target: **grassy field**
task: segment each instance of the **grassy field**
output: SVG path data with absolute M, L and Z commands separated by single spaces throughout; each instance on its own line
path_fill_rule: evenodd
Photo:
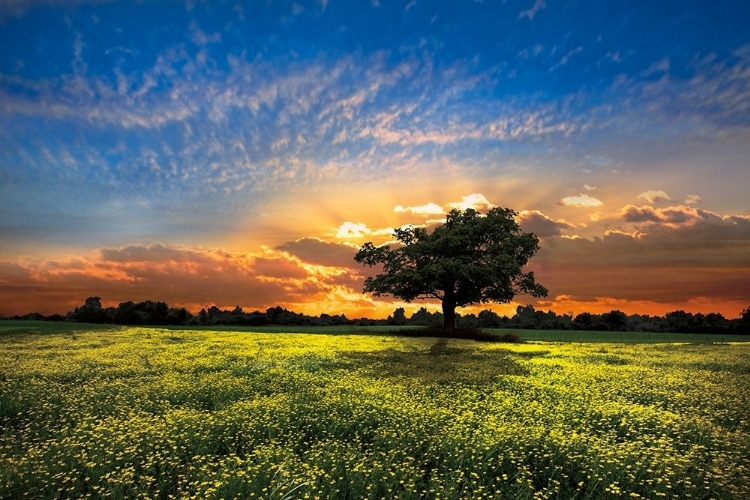
M 599 331 L 567 330 L 530 330 L 516 329 L 512 330 L 490 329 L 489 331 L 500 334 L 510 331 L 517 333 L 523 340 L 530 341 L 563 342 L 632 343 L 712 343 L 735 342 L 750 342 L 750 335 L 708 334 L 665 333 L 647 332 L 621 332 Z
M 319 498 L 323 499 L 604 498 L 750 499 L 750 344 L 646 343 L 545 342 L 510 344 L 368 335 L 323 335 L 139 328 L 35 330 L 0 321 L 0 498 Z
M 647 343 L 699 343 L 750 342 L 750 335 L 701 334 L 639 332 L 621 332 L 599 331 L 566 330 L 485 329 L 499 335 L 516 332 L 524 341 L 564 342 Z M 372 335 L 381 336 L 395 333 L 401 330 L 419 330 L 421 327 L 407 326 L 323 326 L 319 327 L 301 326 L 283 326 L 274 325 L 250 327 L 225 326 L 199 327 L 165 327 L 177 331 L 193 330 L 198 331 L 231 331 L 265 333 L 296 333 L 334 335 Z M 24 333 L 39 334 L 56 334 L 95 330 L 111 330 L 125 327 L 109 325 L 17 320 L 1 320 L 0 325 L 0 335 Z

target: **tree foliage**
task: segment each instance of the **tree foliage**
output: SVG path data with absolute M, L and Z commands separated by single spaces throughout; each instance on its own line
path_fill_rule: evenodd
M 382 273 L 366 278 L 363 291 L 379 296 L 388 294 L 409 302 L 416 299 L 437 299 L 441 301 L 445 328 L 455 328 L 455 308 L 472 304 L 492 302 L 508 303 L 518 294 L 526 294 L 536 297 L 547 296 L 547 289 L 535 282 L 534 273 L 522 271 L 529 260 L 539 249 L 539 239 L 532 233 L 523 233 L 515 219 L 517 213 L 510 209 L 494 208 L 484 216 L 473 209 L 462 211 L 454 209 L 447 215 L 446 222 L 430 232 L 423 228 L 408 227 L 395 230 L 394 236 L 400 243 L 399 247 L 376 246 L 371 242 L 366 243 L 355 256 L 356 261 L 369 267 L 382 265 Z

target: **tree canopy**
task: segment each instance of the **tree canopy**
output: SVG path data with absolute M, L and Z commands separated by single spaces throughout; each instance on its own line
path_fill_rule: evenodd
M 388 294 L 408 302 L 420 298 L 441 300 L 445 328 L 455 329 L 455 308 L 472 304 L 492 302 L 508 303 L 518 294 L 526 294 L 536 297 L 545 297 L 548 289 L 535 282 L 534 272 L 524 272 L 523 268 L 539 249 L 539 239 L 532 233 L 523 233 L 515 219 L 517 212 L 506 208 L 494 208 L 484 215 L 472 209 L 462 211 L 455 209 L 448 213 L 445 223 L 428 232 L 425 228 L 407 227 L 395 230 L 394 236 L 400 244 L 393 249 L 388 245 L 376 246 L 371 242 L 365 243 L 355 256 L 356 261 L 369 267 L 382 265 L 382 273 L 366 278 L 363 291 L 378 296 Z

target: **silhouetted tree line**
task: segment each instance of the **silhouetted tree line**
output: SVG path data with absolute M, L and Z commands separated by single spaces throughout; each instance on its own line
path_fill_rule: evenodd
M 275 325 L 298 326 L 326 326 L 345 325 L 368 326 L 388 325 L 397 326 L 439 326 L 443 324 L 443 313 L 430 311 L 423 307 L 407 318 L 404 308 L 397 308 L 385 321 L 364 318 L 350 319 L 343 315 L 332 315 L 324 313 L 319 316 L 314 316 L 293 312 L 278 306 L 269 308 L 265 311 L 245 312 L 239 305 L 232 310 L 223 310 L 213 306 L 194 315 L 184 308 L 171 308 L 164 302 L 145 301 L 136 303 L 131 301 L 123 302 L 116 307 L 103 307 L 99 297 L 88 297 L 83 305 L 65 315 L 55 314 L 46 316 L 36 313 L 12 317 L 18 319 L 135 325 L 213 326 L 218 325 L 253 326 Z M 694 314 L 680 310 L 669 312 L 664 316 L 628 315 L 618 310 L 600 314 L 584 312 L 576 315 L 537 310 L 531 305 L 517 307 L 516 312 L 512 317 L 502 316 L 490 310 L 484 310 L 476 314 L 457 315 L 457 327 L 566 330 L 617 331 L 645 331 L 652 332 L 750 334 L 750 307 L 743 310 L 739 318 L 729 319 L 718 313 Z
M 116 307 L 102 307 L 101 297 L 89 297 L 82 306 L 76 308 L 65 315 L 55 314 L 49 316 L 33 313 L 22 316 L 14 316 L 13 319 L 19 319 L 126 325 L 147 325 L 204 326 L 225 325 L 248 326 L 279 325 L 316 326 L 351 325 L 356 323 L 342 315 L 321 314 L 320 316 L 312 316 L 293 312 L 279 306 L 270 308 L 265 311 L 245 312 L 239 305 L 232 310 L 222 310 L 215 306 L 202 310 L 195 316 L 184 308 L 171 308 L 164 302 L 145 301 L 136 303 L 131 301 L 122 302 Z M 375 324 L 380 324 L 374 320 L 357 320 Z
M 740 317 L 735 319 L 727 319 L 721 313 L 694 314 L 680 310 L 670 312 L 663 316 L 655 316 L 636 314 L 628 315 L 620 310 L 614 310 L 600 314 L 584 312 L 577 315 L 567 314 L 559 315 L 552 311 L 535 310 L 533 306 L 517 306 L 516 314 L 512 317 L 500 316 L 490 310 L 481 311 L 478 315 L 471 314 L 462 316 L 459 324 L 483 328 L 508 328 L 564 330 L 617 331 L 623 332 L 631 331 L 686 333 L 719 333 L 750 334 L 750 306 L 742 311 Z

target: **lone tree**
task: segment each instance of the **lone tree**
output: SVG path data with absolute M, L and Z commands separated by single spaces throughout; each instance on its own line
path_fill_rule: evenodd
M 547 289 L 535 281 L 533 272 L 522 272 L 523 268 L 539 248 L 539 241 L 535 234 L 522 232 L 515 219 L 517 213 L 510 209 L 494 208 L 484 216 L 471 208 L 463 211 L 454 209 L 447 215 L 446 222 L 428 233 L 426 229 L 409 227 L 395 230 L 394 236 L 401 244 L 392 250 L 388 245 L 377 247 L 368 241 L 355 256 L 355 261 L 370 267 L 382 264 L 382 273 L 365 279 L 363 293 L 372 292 L 376 297 L 388 294 L 406 301 L 423 298 L 433 298 L 441 300 L 445 329 L 455 329 L 456 316 L 455 308 L 472 304 L 492 302 L 509 303 L 516 294 L 528 294 L 535 297 L 546 297 Z

